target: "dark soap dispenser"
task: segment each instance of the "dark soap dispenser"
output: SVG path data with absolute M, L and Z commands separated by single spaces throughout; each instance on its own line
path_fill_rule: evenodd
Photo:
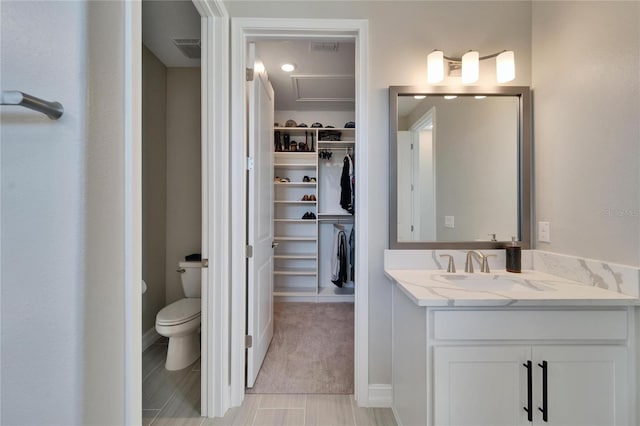
M 511 245 L 505 247 L 506 253 L 506 271 L 510 272 L 519 273 L 521 272 L 521 247 L 517 244 L 516 237 L 512 237 Z

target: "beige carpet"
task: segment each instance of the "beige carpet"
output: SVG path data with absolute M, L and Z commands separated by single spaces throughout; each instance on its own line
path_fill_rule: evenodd
M 276 303 L 274 307 L 274 336 L 253 389 L 247 389 L 247 393 L 288 393 L 311 394 L 352 394 L 354 390 L 353 380 L 354 376 L 354 305 L 350 303 Z

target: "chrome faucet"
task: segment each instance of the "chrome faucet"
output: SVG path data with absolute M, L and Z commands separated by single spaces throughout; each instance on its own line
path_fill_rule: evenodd
M 447 268 L 447 272 L 450 273 L 455 273 L 456 271 L 454 260 L 453 256 L 449 254 L 441 254 L 438 256 L 443 257 L 448 257 L 449 259 Z
M 470 273 L 474 273 L 473 262 L 472 257 L 475 256 L 480 258 L 481 266 L 481 272 L 486 273 L 490 272 L 487 258 L 488 256 L 479 251 L 475 250 L 469 250 L 467 253 L 465 265 L 465 272 Z

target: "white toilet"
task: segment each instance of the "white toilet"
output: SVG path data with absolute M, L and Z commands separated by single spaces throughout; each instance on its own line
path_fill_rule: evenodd
M 159 311 L 156 317 L 156 331 L 161 335 L 169 338 L 167 357 L 165 366 L 167 370 L 180 370 L 192 364 L 200 355 L 200 344 L 199 333 L 201 318 L 201 262 L 180 262 L 178 271 L 181 275 L 181 282 L 185 297 L 165 307 Z

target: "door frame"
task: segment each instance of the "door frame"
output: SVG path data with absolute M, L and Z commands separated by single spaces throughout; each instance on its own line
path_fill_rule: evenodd
M 228 353 L 228 327 L 224 327 L 224 320 L 228 315 L 228 304 L 223 303 L 228 294 L 230 257 L 228 248 L 229 234 L 228 230 L 229 214 L 228 205 L 229 187 L 225 184 L 228 180 L 228 156 L 229 114 L 228 110 L 229 94 L 228 86 L 229 30 L 229 17 L 222 0 L 191 0 L 201 17 L 201 130 L 202 150 L 201 154 L 202 180 L 201 196 L 202 200 L 202 258 L 208 260 L 208 267 L 203 269 L 202 276 L 201 343 L 201 415 L 207 417 L 223 416 L 229 405 L 230 392 L 228 382 L 222 378 L 227 377 Z
M 222 303 L 228 298 L 229 270 L 228 230 L 229 216 L 228 211 L 229 188 L 225 185 L 228 180 L 229 93 L 228 89 L 229 41 L 229 17 L 222 0 L 191 0 L 201 17 L 201 64 L 202 168 L 203 172 L 202 203 L 203 225 L 202 256 L 209 259 L 209 267 L 203 269 L 202 320 L 201 415 L 209 417 L 222 416 L 229 406 L 230 388 L 227 380 L 222 380 L 228 373 L 228 328 L 223 328 L 225 321 L 220 318 L 228 314 L 227 304 Z M 125 166 L 124 180 L 125 190 L 124 218 L 125 222 L 125 257 L 128 261 L 124 273 L 125 297 L 125 387 L 124 392 L 125 424 L 142 424 L 142 336 L 141 329 L 142 303 L 141 290 L 142 268 L 142 152 L 142 16 L 141 1 L 126 1 L 124 5 L 124 60 Z M 218 214 L 211 218 L 208 212 Z
M 234 213 L 231 223 L 231 316 L 222 319 L 231 321 L 230 352 L 231 406 L 239 406 L 244 399 L 245 382 L 246 278 L 245 252 L 247 203 L 246 164 L 246 111 L 245 78 L 247 66 L 247 42 L 279 38 L 348 38 L 356 41 L 356 139 L 367 141 L 368 115 L 367 107 L 368 89 L 368 21 L 345 19 L 308 19 L 232 18 L 231 23 L 231 165 L 229 186 L 235 188 L 231 193 L 231 209 Z M 368 181 L 368 150 L 365 142 L 356 148 L 356 175 L 358 179 L 356 190 L 355 225 L 358 242 L 355 249 L 357 285 L 355 291 L 355 376 L 354 384 L 355 398 L 360 406 L 369 406 L 368 377 L 368 215 L 367 207 Z

